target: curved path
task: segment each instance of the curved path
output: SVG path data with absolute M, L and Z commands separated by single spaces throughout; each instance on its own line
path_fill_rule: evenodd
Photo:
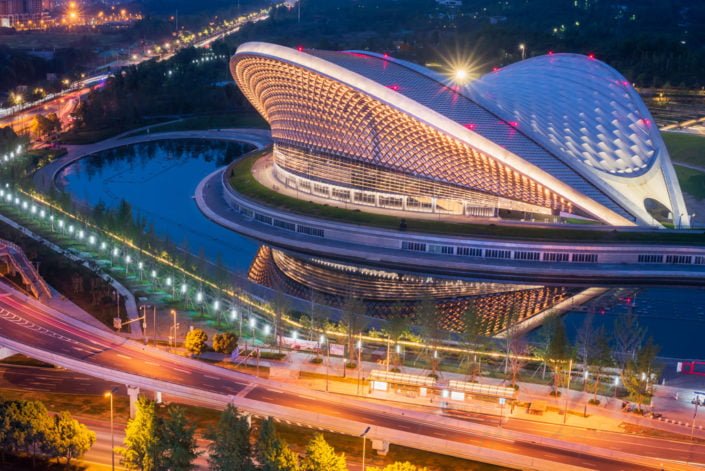
M 78 322 L 5 286 L 0 284 L 0 344 L 18 352 L 94 377 L 198 401 L 204 405 L 219 407 L 231 402 L 241 409 L 257 415 L 278 417 L 284 420 L 349 434 L 357 434 L 367 426 L 373 426 L 369 437 L 401 445 L 509 466 L 536 469 L 568 469 L 588 468 L 605 470 L 658 468 L 665 459 L 669 469 L 691 469 L 684 461 L 705 462 L 705 450 L 689 444 L 676 444 L 642 447 L 640 456 L 629 453 L 640 440 L 632 440 L 627 436 L 606 443 L 599 433 L 583 433 L 572 442 L 564 440 L 564 430 L 548 431 L 542 436 L 465 422 L 437 415 L 366 402 L 252 377 L 160 351 Z

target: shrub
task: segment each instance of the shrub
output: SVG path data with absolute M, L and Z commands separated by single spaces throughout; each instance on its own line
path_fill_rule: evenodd
M 207 334 L 201 329 L 193 329 L 188 332 L 186 336 L 184 344 L 186 349 L 192 355 L 197 356 L 204 352 L 206 347 L 206 343 L 208 339 Z
M 323 362 L 323 358 L 321 357 L 314 357 L 309 360 L 310 363 L 315 364 L 322 364 Z
M 237 346 L 238 344 L 238 336 L 229 332 L 218 334 L 214 334 L 212 345 L 214 351 L 220 353 L 230 355 Z
M 553 390 L 548 394 L 555 397 L 560 397 L 561 395 L 561 391 L 557 390 Z
M 601 401 L 598 399 L 591 399 L 587 402 L 591 405 L 599 405 Z
M 349 369 L 353 369 L 357 368 L 357 363 L 353 361 L 349 361 L 345 363 L 345 367 Z

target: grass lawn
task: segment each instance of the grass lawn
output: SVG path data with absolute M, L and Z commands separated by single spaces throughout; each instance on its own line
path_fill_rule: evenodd
M 408 231 L 461 236 L 469 235 L 513 239 L 520 238 L 524 240 L 577 241 L 626 243 L 643 242 L 705 245 L 705 239 L 700 231 L 686 232 L 664 231 L 660 233 L 648 233 L 608 231 L 595 231 L 575 229 L 553 229 L 503 226 L 492 224 L 473 224 L 411 219 L 406 217 Z M 400 219 L 396 217 L 353 210 L 319 204 L 277 193 L 258 182 L 252 175 L 252 166 L 257 159 L 269 150 L 261 150 L 253 153 L 233 164 L 230 183 L 235 190 L 247 197 L 272 207 L 309 216 L 394 230 L 399 230 Z
M 73 129 L 61 135 L 60 139 L 60 143 L 74 145 L 83 145 L 90 144 L 104 140 L 133 129 L 152 124 L 156 124 L 165 120 L 163 119 L 151 119 L 129 125 L 117 125 L 96 129 Z
M 25 356 L 21 354 L 15 354 L 0 360 L 0 364 L 26 366 L 48 368 L 54 368 L 54 365 L 30 358 Z
M 155 125 L 151 127 L 149 131 L 161 133 L 168 132 L 196 130 L 238 128 L 258 128 L 267 129 L 267 122 L 258 114 L 251 113 L 247 114 L 224 114 L 188 117 L 178 121 Z M 147 130 L 142 130 L 128 136 L 134 136 L 147 134 Z
M 705 136 L 679 132 L 664 132 L 662 135 L 668 149 L 671 159 L 675 162 L 680 162 L 698 165 L 705 166 Z
M 101 395 L 94 395 L 59 393 L 37 391 L 6 389 L 0 389 L 0 400 L 34 400 L 43 402 L 47 409 L 52 412 L 68 411 L 75 416 L 84 416 L 104 420 L 110 420 L 109 401 Z M 129 416 L 129 398 L 125 395 L 114 395 L 114 405 L 115 421 L 125 422 Z
M 691 195 L 699 200 L 705 199 L 705 173 L 692 169 L 676 165 L 674 167 L 676 171 L 679 182 L 683 191 Z

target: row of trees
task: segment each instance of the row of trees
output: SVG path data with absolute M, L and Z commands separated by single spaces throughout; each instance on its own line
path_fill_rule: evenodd
M 63 459 L 68 466 L 72 459 L 78 458 L 90 449 L 96 439 L 96 434 L 73 418 L 69 412 L 63 411 L 57 414 L 49 414 L 43 403 L 38 401 L 30 401 L 19 400 L 0 402 L 0 458 L 4 464 L 7 453 L 17 456 L 25 455 L 31 457 L 34 468 L 38 459 L 54 459 L 58 461 Z
M 261 422 L 253 445 L 251 438 L 253 431 L 248 417 L 239 413 L 235 407 L 228 405 L 221 415 L 217 424 L 205 433 L 205 438 L 211 441 L 208 447 L 208 467 L 214 471 L 347 471 L 345 454 L 338 454 L 326 441 L 322 434 L 316 434 L 308 444 L 302 456 L 292 450 L 286 442 L 280 438 L 273 420 L 269 418 Z M 123 465 L 129 469 L 136 469 L 144 471 L 184 471 L 193 469 L 193 462 L 202 452 L 198 450 L 196 439 L 196 428 L 186 417 L 182 408 L 178 406 L 169 406 L 164 414 L 159 414 L 153 402 L 141 396 L 138 400 L 135 418 L 128 421 L 124 446 L 119 451 L 123 458 Z M 427 471 L 407 463 L 396 463 L 384 469 L 367 468 L 378 471 Z

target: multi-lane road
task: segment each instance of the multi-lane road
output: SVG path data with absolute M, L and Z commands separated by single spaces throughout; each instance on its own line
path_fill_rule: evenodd
M 127 340 L 111 333 L 91 328 L 70 320 L 57 312 L 0 284 L 0 344 L 60 364 L 70 364 L 82 373 L 108 380 L 130 374 L 135 385 L 145 382 L 168 391 L 170 386 L 179 385 L 207 393 L 225 394 L 249 400 L 274 409 L 281 407 L 310 412 L 311 416 L 348 420 L 427 437 L 439 438 L 449 441 L 587 468 L 609 470 L 646 468 L 553 446 L 538 445 L 524 438 L 518 439 L 509 438 L 508 431 L 494 436 L 458 422 L 451 426 L 437 415 L 413 413 L 394 407 L 383 407 L 355 400 L 338 401 L 328 400 L 320 393 L 304 393 L 300 390 L 290 390 L 286 385 L 255 379 L 249 376 L 192 361 Z M 705 463 L 705 449 L 688 444 L 621 435 L 617 437 L 598 433 L 573 432 L 561 427 L 542 427 L 543 435 L 616 451 L 633 452 L 637 450 L 641 456 L 652 456 L 658 459 L 669 460 L 669 469 L 686 469 L 680 463 L 685 461 Z M 88 390 L 90 381 L 76 375 L 74 388 Z M 12 380 L 7 375 L 15 375 L 14 381 L 18 381 L 17 370 L 4 370 L 5 380 Z M 68 387 L 65 379 L 55 384 L 57 388 Z M 660 464 L 656 460 L 652 463 L 657 469 Z M 191 401 L 200 399 L 192 396 Z

